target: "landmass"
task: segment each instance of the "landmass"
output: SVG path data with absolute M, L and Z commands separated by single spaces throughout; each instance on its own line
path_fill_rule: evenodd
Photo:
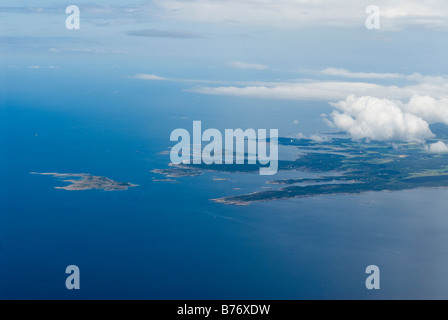
M 155 169 L 151 171 L 151 172 L 164 175 L 168 178 L 174 178 L 190 176 L 196 176 L 201 175 L 203 174 L 203 170 L 189 166 L 183 165 L 177 165 L 170 163 L 169 166 L 173 168 L 165 169 Z
M 98 176 L 92 176 L 92 175 L 83 173 L 79 174 L 57 173 L 43 173 L 31 172 L 31 174 L 43 175 L 57 177 L 55 178 L 65 179 L 64 182 L 70 183 L 69 185 L 61 187 L 55 187 L 56 189 L 60 189 L 72 191 L 89 190 L 94 189 L 98 189 L 108 191 L 119 191 L 126 190 L 131 187 L 135 187 L 139 185 L 123 182 L 117 182 L 106 177 Z M 66 179 L 68 178 L 75 178 L 73 179 Z
M 286 171 L 290 173 L 290 178 L 264 181 L 269 185 L 285 186 L 278 189 L 264 190 L 246 194 L 210 199 L 214 202 L 235 205 L 248 205 L 254 202 L 296 198 L 311 197 L 323 195 L 357 194 L 375 191 L 395 191 L 426 187 L 448 187 L 448 154 L 429 154 L 422 143 L 410 142 L 372 142 L 354 141 L 347 137 L 341 137 L 334 136 L 327 142 L 317 142 L 306 139 L 279 138 L 279 145 L 297 147 L 297 159 L 288 161 L 284 160 L 279 161 L 279 171 Z M 241 172 L 258 172 L 260 165 L 202 165 L 184 165 L 174 166 L 170 169 L 169 174 L 175 176 L 178 169 L 182 176 L 198 175 L 205 171 L 236 173 Z M 437 135 L 438 139 L 426 143 L 433 143 L 439 141 L 448 142 L 447 128 L 431 128 Z M 301 179 L 299 172 L 313 173 L 318 177 L 310 179 Z M 164 174 L 168 174 L 162 170 L 157 172 Z

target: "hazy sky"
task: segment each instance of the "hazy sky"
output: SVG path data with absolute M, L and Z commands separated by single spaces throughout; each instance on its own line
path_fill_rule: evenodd
M 0 5 L 0 54 L 2 68 L 62 68 L 76 64 L 84 65 L 119 66 L 125 70 L 122 76 L 147 81 L 183 82 L 189 86 L 187 90 L 200 94 L 283 100 L 321 100 L 332 104 L 336 108 L 332 115 L 327 115 L 329 124 L 347 131 L 355 138 L 386 140 L 398 139 L 423 141 L 433 136 L 427 125 L 436 122 L 448 123 L 448 87 L 447 68 L 448 2 L 440 0 L 428 3 L 402 0 L 384 1 L 264 0 L 181 0 L 131 1 L 75 1 L 68 3 L 57 1 L 17 1 L 3 0 Z M 79 6 L 81 14 L 81 30 L 67 30 L 65 8 L 71 4 Z M 370 5 L 379 6 L 381 22 L 379 31 L 366 29 L 366 8 Z

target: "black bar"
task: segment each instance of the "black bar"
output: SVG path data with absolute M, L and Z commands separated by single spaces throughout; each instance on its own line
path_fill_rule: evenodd
M 17 314 L 29 311 L 37 314 L 41 312 L 46 313 L 53 310 L 65 310 L 72 316 L 86 317 L 86 314 L 103 316 L 110 314 L 118 318 L 128 319 L 131 314 L 139 314 L 141 319 L 248 319 L 297 319 L 304 318 L 307 313 L 317 316 L 330 310 L 336 314 L 347 314 L 347 302 L 335 301 L 317 301 L 239 300 L 234 301 L 224 300 L 164 301 L 153 300 L 149 301 L 104 301 L 83 300 L 73 301 L 34 301 L 1 301 L 1 306 L 4 311 L 9 307 Z M 32 306 L 25 308 L 27 304 Z M 370 302 L 360 301 L 364 303 Z

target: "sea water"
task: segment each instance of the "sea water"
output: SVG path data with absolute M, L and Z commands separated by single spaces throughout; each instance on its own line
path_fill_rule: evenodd
M 23 77 L 9 75 L 9 87 L 3 90 L 0 109 L 0 299 L 311 299 L 447 298 L 448 240 L 448 189 L 419 189 L 396 192 L 380 192 L 357 195 L 337 195 L 256 203 L 246 206 L 231 206 L 214 203 L 209 199 L 264 190 L 266 179 L 256 174 L 231 174 L 207 172 L 203 176 L 175 178 L 176 182 L 153 181 L 163 178 L 150 170 L 167 168 L 170 156 L 164 153 L 172 144 L 169 140 L 170 131 L 198 120 L 213 128 L 278 128 L 281 136 L 325 130 L 325 126 L 317 120 L 322 112 L 330 110 L 324 103 L 311 110 L 305 103 L 286 103 L 278 107 L 278 102 L 201 96 L 188 92 L 179 84 L 136 82 L 122 77 L 112 80 L 106 76 L 95 76 L 74 86 L 60 74 L 48 72 L 44 75 Z M 106 192 L 101 190 L 69 191 L 53 188 L 67 184 L 53 177 L 33 175 L 29 172 L 86 173 L 140 185 L 125 191 Z M 65 287 L 65 267 L 77 264 L 81 273 L 81 290 L 68 291 Z M 370 265 L 378 265 L 381 271 L 381 290 L 367 291 L 365 268 Z

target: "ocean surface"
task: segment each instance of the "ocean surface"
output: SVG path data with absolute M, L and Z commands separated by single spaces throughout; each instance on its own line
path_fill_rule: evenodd
M 170 132 L 177 128 L 191 129 L 193 120 L 201 120 L 204 128 L 278 128 L 281 136 L 293 136 L 300 132 L 307 134 L 329 130 L 319 115 L 332 111 L 328 105 L 315 102 L 284 102 L 196 95 L 178 83 L 141 81 L 127 78 L 126 73 L 117 71 L 78 72 L 67 78 L 67 70 L 23 70 L 3 71 L 0 108 L 0 299 L 376 299 L 448 299 L 448 213 L 448 189 L 417 189 L 408 191 L 329 196 L 259 203 L 241 207 L 213 203 L 210 199 L 262 190 L 264 178 L 254 174 L 229 174 L 208 172 L 201 176 L 176 178 L 176 183 L 152 181 L 163 178 L 150 170 L 167 168 L 170 156 L 162 153 L 174 144 L 169 141 Z M 125 191 L 70 191 L 54 189 L 66 183 L 53 177 L 33 175 L 29 172 L 85 173 L 140 185 Z M 365 288 L 365 268 L 370 265 L 379 265 L 381 272 L 381 290 L 370 291 Z M 81 270 L 81 291 L 65 289 L 65 267 L 76 264 Z M 229 181 L 214 181 L 225 177 Z

